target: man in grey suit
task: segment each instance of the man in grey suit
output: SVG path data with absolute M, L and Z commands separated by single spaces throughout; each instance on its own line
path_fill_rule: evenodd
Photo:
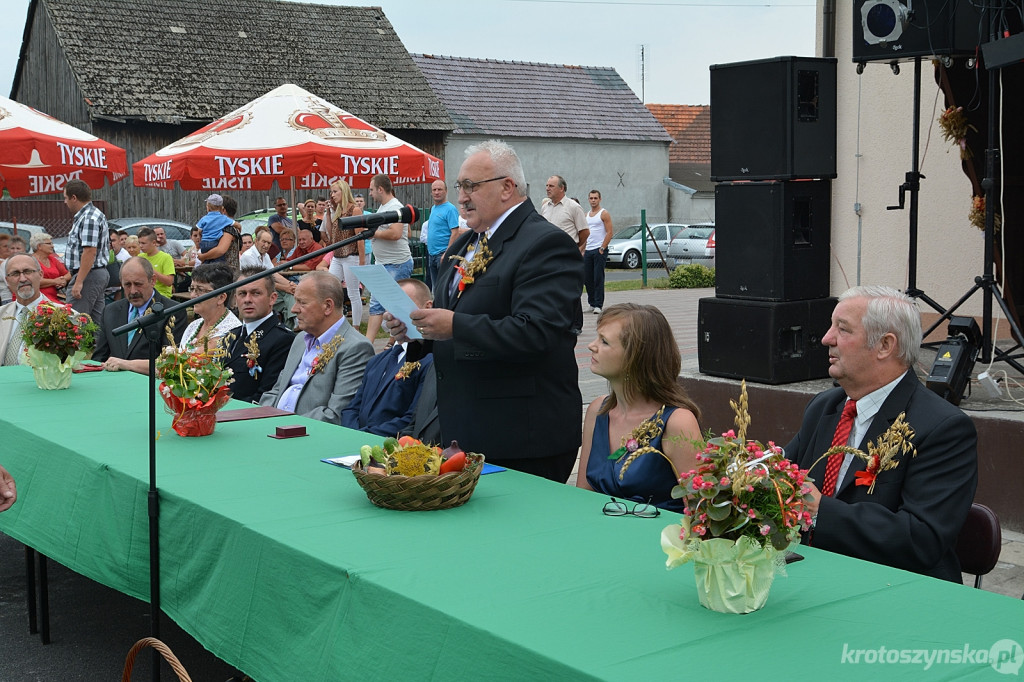
M 148 375 L 149 342 L 144 332 L 135 331 L 119 336 L 112 334 L 115 329 L 129 322 L 151 313 L 152 305 L 159 302 L 166 309 L 175 303 L 155 291 L 155 272 L 149 261 L 136 255 L 121 266 L 120 277 L 124 297 L 105 307 L 101 324 L 101 331 L 97 336 L 97 344 L 92 359 L 103 363 L 108 371 L 128 370 Z M 159 342 L 161 348 L 169 343 L 165 330 L 170 326 L 175 342 L 179 341 L 187 324 L 187 315 L 179 314 L 163 328 Z
M 341 411 L 348 405 L 361 383 L 366 364 L 375 353 L 372 344 L 348 323 L 343 313 L 345 291 L 340 281 L 330 273 L 320 271 L 303 276 L 296 289 L 292 310 L 296 315 L 296 328 L 305 332 L 296 336 L 284 366 L 273 387 L 261 397 L 259 404 L 273 406 L 321 421 L 339 424 Z
M 22 351 L 23 343 L 21 337 L 21 320 L 24 316 L 23 310 L 28 309 L 33 310 L 45 298 L 39 293 L 42 275 L 37 261 L 34 257 L 25 255 L 16 255 L 6 261 L 7 267 L 5 274 L 6 282 L 15 299 L 0 308 L 0 364 L 5 365 L 26 364 L 26 356 Z

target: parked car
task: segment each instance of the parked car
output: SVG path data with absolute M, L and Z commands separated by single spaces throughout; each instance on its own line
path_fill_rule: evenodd
M 675 265 L 700 264 L 710 268 L 715 268 L 715 227 L 712 223 L 707 225 L 692 225 L 688 227 L 673 240 L 668 250 L 668 255 Z
M 33 234 L 47 232 L 46 227 L 27 223 L 23 223 L 19 221 L 17 225 L 17 235 L 25 239 L 26 245 L 26 253 L 30 248 L 29 240 Z M 0 232 L 13 235 L 15 228 L 13 222 L 0 221 Z M 58 246 L 59 239 L 54 239 L 54 250 L 56 255 L 62 258 L 64 253 L 64 249 L 62 245 Z
M 267 221 L 271 216 L 276 214 L 276 210 L 273 207 L 251 212 L 241 216 L 237 216 L 236 219 L 242 226 L 242 233 L 253 235 L 258 227 L 267 225 Z M 291 212 L 289 212 L 289 217 L 291 216 Z
M 160 227 L 164 229 L 168 241 L 177 241 L 183 248 L 187 249 L 194 246 L 190 234 L 193 226 L 176 221 L 158 218 L 130 217 L 113 219 L 107 218 L 108 226 L 119 231 L 124 230 L 130 235 L 137 234 L 142 227 L 149 227 L 153 228 Z M 66 249 L 67 237 L 54 239 L 54 251 L 62 255 Z
M 612 265 L 620 265 L 625 268 L 632 269 L 640 267 L 642 243 L 641 225 L 637 224 L 624 228 L 613 234 L 613 239 L 609 242 L 607 264 Z M 658 223 L 648 225 L 654 238 L 647 234 L 647 257 L 648 263 L 660 263 L 659 250 L 662 256 L 667 256 L 667 250 L 671 242 L 686 226 L 682 224 L 668 223 Z

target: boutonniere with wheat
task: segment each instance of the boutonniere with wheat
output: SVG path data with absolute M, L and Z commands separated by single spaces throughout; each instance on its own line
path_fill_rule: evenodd
M 615 460 L 624 460 L 618 476 L 621 481 L 632 462 L 641 456 L 648 453 L 655 453 L 665 458 L 671 464 L 670 460 L 659 450 L 650 445 L 651 441 L 655 439 L 662 434 L 665 426 L 663 418 L 665 408 L 663 405 L 654 416 L 640 423 L 629 435 L 622 438 L 621 447 L 609 455 L 608 459 Z
M 420 362 L 417 361 L 413 362 L 405 362 L 395 375 L 395 380 L 406 380 L 414 372 L 421 368 Z
M 867 494 L 873 494 L 879 474 L 897 468 L 903 456 L 908 454 L 912 457 L 916 457 L 917 451 L 912 442 L 915 433 L 905 419 L 905 413 L 901 412 L 891 426 L 878 438 L 877 443 L 869 440 L 867 453 L 849 446 L 834 446 L 827 451 L 812 464 L 811 469 L 822 460 L 834 454 L 851 454 L 867 463 L 866 470 L 855 472 L 855 486 L 868 486 Z
M 309 371 L 309 376 L 311 377 L 324 371 L 327 365 L 334 356 L 340 344 L 344 341 L 344 337 L 340 334 L 336 334 L 331 340 L 326 343 L 321 345 L 321 350 L 315 358 Z
M 485 272 L 487 267 L 493 259 L 493 255 L 489 248 L 486 235 L 482 235 L 478 245 L 471 245 L 467 252 L 474 254 L 471 261 L 467 261 L 466 257 L 456 255 L 450 257 L 455 263 L 455 268 L 460 274 L 457 298 L 461 296 L 466 287 L 474 283 L 476 277 Z
M 254 379 L 258 379 L 259 373 L 263 370 L 258 363 L 260 352 L 258 341 L 263 336 L 263 330 L 256 330 L 244 344 L 246 350 L 245 357 L 249 375 Z

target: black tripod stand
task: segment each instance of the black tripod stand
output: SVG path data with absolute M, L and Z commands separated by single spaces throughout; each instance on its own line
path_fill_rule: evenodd
M 913 116 L 912 137 L 912 161 L 911 170 L 906 173 L 904 183 L 900 185 L 899 203 L 895 206 L 888 206 L 886 210 L 901 210 L 905 208 L 906 194 L 910 193 L 909 221 L 908 282 L 906 293 L 910 297 L 922 300 L 937 312 L 943 314 L 943 319 L 948 318 L 949 313 L 917 286 L 918 234 L 920 180 L 925 178 L 920 172 L 919 156 L 920 144 L 921 76 L 921 56 L 915 56 L 914 62 Z M 937 323 L 924 334 L 925 338 L 939 324 Z M 893 65 L 893 72 L 898 74 L 898 67 Z

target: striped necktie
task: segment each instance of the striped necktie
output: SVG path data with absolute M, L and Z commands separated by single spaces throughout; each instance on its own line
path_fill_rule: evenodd
M 19 357 L 23 344 L 21 336 L 21 331 L 23 322 L 27 314 L 27 308 L 23 306 L 16 316 L 11 329 L 11 332 L 4 355 L 2 365 L 5 366 L 13 366 L 19 364 Z
M 855 418 L 857 413 L 855 401 L 847 399 L 832 442 L 832 447 L 847 445 L 849 440 Z M 827 461 L 825 474 L 821 492 L 825 496 L 834 496 L 842 463 L 845 457 L 843 453 L 831 454 Z

